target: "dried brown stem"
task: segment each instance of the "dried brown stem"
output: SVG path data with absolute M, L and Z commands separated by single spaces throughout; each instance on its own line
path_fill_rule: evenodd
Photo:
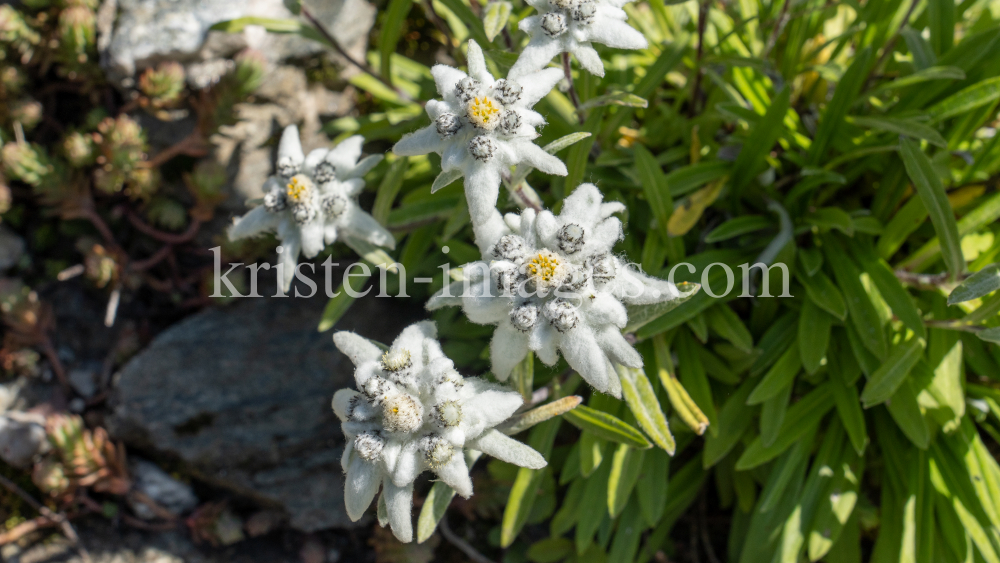
M 186 137 L 180 141 L 159 153 L 154 157 L 145 162 L 144 166 L 148 168 L 155 168 L 161 166 L 170 160 L 177 156 L 184 155 L 195 157 L 200 157 L 205 156 L 208 152 L 208 148 L 200 131 L 196 129 Z
M 374 70 L 363 61 L 359 61 L 349 54 L 330 33 L 321 22 L 316 19 L 305 6 L 301 6 L 301 15 L 306 18 L 327 41 L 332 48 L 341 56 L 350 63 L 365 73 L 370 75 L 378 80 L 408 101 L 413 101 L 410 96 L 392 84 L 390 80 Z
M 494 563 L 494 561 L 483 555 L 470 544 L 455 534 L 451 529 L 447 521 L 447 514 L 440 520 L 439 529 L 446 540 L 466 555 L 471 560 L 476 563 Z
M 141 232 L 161 242 L 172 245 L 181 244 L 190 241 L 197 233 L 202 222 L 196 218 L 192 218 L 191 222 L 187 229 L 182 233 L 178 234 L 168 233 L 157 229 L 144 222 L 133 210 L 127 209 L 125 213 L 127 218 L 131 225 Z
M 155 253 L 149 257 L 143 260 L 135 261 L 129 263 L 129 269 L 136 271 L 141 271 L 149 269 L 167 258 L 173 250 L 173 244 L 166 244 Z
M 584 117 L 580 111 L 579 113 L 580 101 L 574 85 L 571 69 L 569 53 L 564 52 L 561 56 L 562 64 L 565 76 L 568 83 L 568 92 L 572 103 L 577 112 L 576 111 L 580 125 L 584 123 Z
M 9 491 L 18 496 L 34 509 L 42 516 L 48 519 L 58 526 L 66 538 L 72 543 L 79 553 L 82 560 L 86 563 L 90 563 L 91 559 L 87 550 L 83 547 L 75 530 L 65 515 L 53 511 L 43 505 L 12 481 L 4 476 L 0 474 L 0 484 Z

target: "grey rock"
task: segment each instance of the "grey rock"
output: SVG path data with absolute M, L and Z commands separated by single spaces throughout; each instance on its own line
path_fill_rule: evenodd
M 315 330 L 327 299 L 321 298 L 245 298 L 229 307 L 207 310 L 175 325 L 157 337 L 148 348 L 130 361 L 119 374 L 113 412 L 107 423 L 112 436 L 140 449 L 183 460 L 195 477 L 255 499 L 263 505 L 283 508 L 289 515 L 291 527 L 308 532 L 327 528 L 353 526 L 344 510 L 342 470 L 339 461 L 344 444 L 339 424 L 329 405 L 335 390 L 353 385 L 353 365 L 334 348 L 330 332 L 320 334 Z M 408 309 L 398 299 L 376 298 L 375 291 L 356 301 L 335 329 L 347 329 L 381 341 L 391 341 L 400 330 L 423 314 L 419 309 Z M 261 295 L 273 295 L 263 287 L 261 279 Z
M 44 418 L 39 415 L 17 412 L 8 412 L 0 416 L 0 459 L 13 466 L 24 469 L 29 467 L 36 456 L 42 452 L 48 444 L 46 437 Z
M 261 538 L 245 541 L 224 550 L 217 550 L 195 545 L 186 531 L 149 532 L 126 527 L 115 528 L 108 520 L 100 517 L 91 517 L 73 521 L 83 545 L 89 551 L 91 563 L 299 563 L 293 551 L 285 549 L 280 542 Z M 32 545 L 6 544 L 0 553 L 6 563 L 84 563 L 77 550 L 59 533 L 54 533 Z
M 145 460 L 133 458 L 130 464 L 130 475 L 133 480 L 133 490 L 142 493 L 173 514 L 179 516 L 195 508 L 199 501 L 190 487 L 174 478 L 154 464 Z M 130 494 L 129 503 L 136 515 L 143 519 L 152 520 L 158 516 L 150 506 L 137 500 Z
M 295 35 L 268 34 L 261 26 L 248 26 L 242 33 L 234 34 L 209 30 L 214 24 L 247 16 L 255 16 L 273 19 L 287 19 L 293 17 L 281 0 L 248 0 L 241 2 L 226 0 L 118 0 L 120 15 L 108 41 L 103 32 L 101 40 L 108 44 L 103 53 L 104 64 L 111 80 L 127 85 L 136 72 L 165 60 L 175 60 L 187 64 L 196 64 L 226 59 L 247 46 L 259 50 L 274 62 L 328 51 L 319 44 Z M 369 31 L 374 21 L 375 8 L 363 0 L 336 0 L 319 3 L 313 9 L 314 14 L 354 57 L 363 57 Z M 213 80 L 212 69 L 201 64 L 195 76 L 188 74 L 198 88 Z M 214 70 L 224 72 L 224 67 Z
M 97 373 L 95 370 L 83 368 L 77 368 L 69 371 L 67 377 L 73 389 L 83 397 L 90 397 L 94 395 L 96 388 L 95 377 Z
M 16 265 L 21 259 L 24 254 L 25 246 L 24 239 L 3 225 L 0 225 L 0 270 L 6 270 Z

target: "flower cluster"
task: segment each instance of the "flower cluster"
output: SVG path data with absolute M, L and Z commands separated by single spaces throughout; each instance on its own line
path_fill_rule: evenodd
M 382 160 L 382 156 L 370 156 L 358 162 L 364 140 L 361 136 L 354 136 L 344 140 L 332 150 L 317 149 L 304 156 L 297 127 L 291 124 L 284 130 L 279 144 L 275 175 L 265 182 L 263 203 L 235 221 L 229 231 L 229 238 L 233 240 L 253 236 L 266 231 L 275 231 L 283 246 L 281 257 L 284 290 L 288 289 L 294 276 L 299 254 L 312 258 L 339 238 L 362 240 L 378 246 L 394 248 L 396 239 L 357 204 L 357 197 L 364 187 L 363 176 Z
M 563 163 L 533 143 L 538 135 L 535 128 L 544 124 L 544 118 L 530 108 L 547 94 L 564 75 L 559 69 L 545 69 L 523 75 L 518 79 L 496 79 L 487 71 L 482 49 L 471 39 L 468 45 L 468 74 L 446 65 L 436 65 L 431 69 L 441 100 L 427 101 L 426 110 L 432 124 L 401 139 L 392 149 L 399 156 L 412 156 L 434 152 L 441 156 L 443 172 L 460 171 L 465 180 L 465 189 L 470 215 L 474 224 L 484 223 L 494 213 L 503 171 L 514 165 L 524 163 L 549 174 L 566 175 L 567 171 Z
M 624 210 L 622 203 L 604 203 L 600 191 L 592 184 L 583 184 L 565 199 L 562 211 L 558 216 L 546 210 L 537 213 L 531 209 L 504 217 L 509 230 L 494 232 L 488 257 L 463 269 L 465 279 L 451 284 L 434 295 L 426 306 L 431 310 L 450 305 L 461 305 L 467 317 L 475 323 L 497 325 L 491 345 L 493 374 L 505 381 L 513 369 L 531 349 L 546 365 L 554 365 L 560 352 L 570 366 L 599 391 L 621 397 L 621 387 L 613 363 L 639 368 L 643 360 L 620 333 L 627 321 L 626 305 L 646 305 L 684 297 L 674 284 L 644 275 L 611 253 L 613 245 L 622 238 L 621 220 L 611 215 Z
M 513 464 L 538 469 L 547 463 L 537 451 L 493 429 L 513 414 L 523 402 L 518 393 L 478 378 L 463 378 L 444 354 L 436 339 L 436 327 L 426 320 L 404 330 L 387 351 L 353 332 L 339 332 L 334 335 L 334 343 L 356 366 L 355 377 L 358 391 L 342 388 L 333 397 L 333 409 L 341 421 L 347 441 L 342 461 L 346 476 L 345 499 L 349 518 L 359 520 L 381 486 L 389 523 L 397 538 L 407 543 L 412 539 L 411 511 L 414 479 L 427 469 L 465 498 L 471 496 L 473 486 L 463 452 L 467 448 L 483 452 Z
M 538 11 L 539 15 L 528 17 L 520 21 L 519 28 L 530 35 L 530 42 L 521 53 L 509 75 L 517 77 L 545 67 L 552 58 L 562 53 L 571 53 L 583 68 L 596 76 L 604 76 L 603 62 L 591 43 L 595 42 L 622 49 L 643 49 L 649 46 L 644 36 L 626 23 L 627 16 L 622 7 L 631 0 L 528 0 L 529 4 Z

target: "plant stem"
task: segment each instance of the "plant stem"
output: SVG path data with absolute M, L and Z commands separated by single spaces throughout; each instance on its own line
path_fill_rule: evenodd
M 866 81 L 864 89 L 867 90 L 873 81 L 875 73 L 892 53 L 902 30 L 906 27 L 911 16 L 920 0 L 912 0 L 910 5 L 896 32 L 886 43 L 880 56 L 875 65 L 873 65 Z
M 375 78 L 391 89 L 407 101 L 414 101 L 410 96 L 392 84 L 388 79 L 377 72 L 362 61 L 359 61 L 349 54 L 338 42 L 322 23 L 315 18 L 305 6 L 301 6 L 301 15 L 306 18 L 327 41 L 332 48 L 342 57 L 357 68 Z
M 700 0 L 699 5 L 698 19 L 697 26 L 698 38 L 697 42 L 695 75 L 690 106 L 689 115 L 693 117 L 697 113 L 698 103 L 701 97 L 701 87 L 702 73 L 701 62 L 703 57 L 704 45 L 704 36 L 706 27 L 709 5 L 709 0 Z
M 40 514 L 44 517 L 56 523 L 66 537 L 77 549 L 84 563 L 91 563 L 90 555 L 80 542 L 79 537 L 68 520 L 63 514 L 54 512 L 40 503 L 15 483 L 1 474 L 0 476 L 0 484 L 9 491 L 15 494 L 23 500 Z
M 450 528 L 447 522 L 447 513 L 440 521 L 439 528 L 445 539 L 461 551 L 471 560 L 476 563 L 494 563 L 492 559 L 487 558 L 478 551 L 470 544 L 463 539 L 457 536 Z
M 568 91 L 572 103 L 576 111 L 580 125 L 584 124 L 584 117 L 579 111 L 580 105 L 580 101 L 575 88 L 573 78 L 571 72 L 571 68 L 569 54 L 564 52 L 561 56 L 564 73 L 569 86 Z
M 131 225 L 141 232 L 161 242 L 169 244 L 180 244 L 191 240 L 197 233 L 201 223 L 198 219 L 192 218 L 191 223 L 186 231 L 179 234 L 167 233 L 159 230 L 147 224 L 131 209 L 126 209 L 126 216 Z

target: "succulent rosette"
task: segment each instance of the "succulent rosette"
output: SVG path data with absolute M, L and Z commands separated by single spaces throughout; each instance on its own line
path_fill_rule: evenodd
M 463 497 L 472 496 L 473 487 L 463 449 L 477 450 L 522 467 L 543 468 L 547 463 L 538 452 L 498 431 L 495 427 L 508 419 L 522 404 L 521 396 L 508 388 L 473 377 L 462 377 L 443 353 L 437 339 L 433 322 L 423 321 L 406 328 L 386 351 L 359 335 L 349 332 L 334 334 L 334 343 L 356 366 L 355 377 L 358 391 L 341 388 L 333 397 L 333 409 L 342 422 L 342 429 L 348 441 L 341 461 L 346 473 L 345 498 L 348 516 L 354 521 L 359 520 L 381 487 L 388 521 L 395 536 L 405 543 L 412 540 L 411 510 L 414 480 L 423 472 L 429 470 Z
M 614 48 L 629 49 L 644 49 L 649 45 L 643 34 L 626 23 L 627 13 L 621 8 L 631 0 L 528 0 L 528 4 L 537 10 L 539 14 L 522 19 L 518 27 L 530 35 L 531 39 L 510 71 L 510 76 L 515 77 L 532 73 L 548 65 L 552 58 L 564 52 L 572 54 L 583 68 L 597 76 L 605 76 L 604 68 L 600 56 L 591 44 L 597 42 Z
M 532 350 L 547 365 L 555 365 L 560 353 L 574 370 L 598 390 L 619 397 L 622 389 L 613 364 L 641 368 L 642 358 L 621 333 L 628 320 L 626 305 L 647 305 L 684 299 L 693 293 L 683 293 L 672 283 L 645 275 L 612 253 L 613 246 L 622 238 L 622 222 L 612 214 L 625 210 L 623 203 L 604 203 L 602 193 L 592 184 L 582 184 L 565 200 L 561 214 L 530 209 L 504 216 L 509 230 L 493 231 L 489 254 L 481 261 L 463 267 L 464 279 L 448 285 L 430 299 L 426 308 L 431 310 L 450 305 L 460 305 L 471 322 L 497 325 L 491 344 L 492 372 L 499 380 L 506 380 L 515 366 Z
M 359 161 L 364 140 L 361 136 L 348 137 L 332 149 L 316 149 L 305 155 L 302 148 L 297 127 L 292 124 L 284 129 L 279 145 L 275 173 L 265 182 L 263 203 L 235 220 L 228 233 L 231 241 L 273 231 L 282 244 L 280 261 L 283 266 L 283 286 L 286 291 L 291 283 L 300 254 L 312 259 L 327 246 L 340 239 L 353 248 L 364 243 L 393 249 L 396 245 L 393 236 L 369 214 L 360 208 L 356 198 L 365 187 L 363 176 L 381 161 L 382 155 L 371 155 Z
M 539 136 L 535 128 L 544 124 L 544 118 L 531 108 L 564 76 L 559 69 L 546 69 L 526 74 L 515 81 L 509 78 L 496 79 L 487 71 L 482 49 L 471 39 L 468 46 L 468 74 L 447 65 L 435 65 L 431 71 L 442 99 L 427 101 L 426 110 L 432 122 L 429 126 L 403 137 L 392 149 L 399 156 L 423 155 L 433 152 L 441 155 L 442 177 L 457 179 L 456 172 L 465 177 L 465 191 L 473 225 L 485 223 L 495 211 L 502 171 L 523 162 L 548 174 L 567 175 L 566 166 L 558 159 L 532 142 Z M 444 187 L 435 182 L 437 188 Z

